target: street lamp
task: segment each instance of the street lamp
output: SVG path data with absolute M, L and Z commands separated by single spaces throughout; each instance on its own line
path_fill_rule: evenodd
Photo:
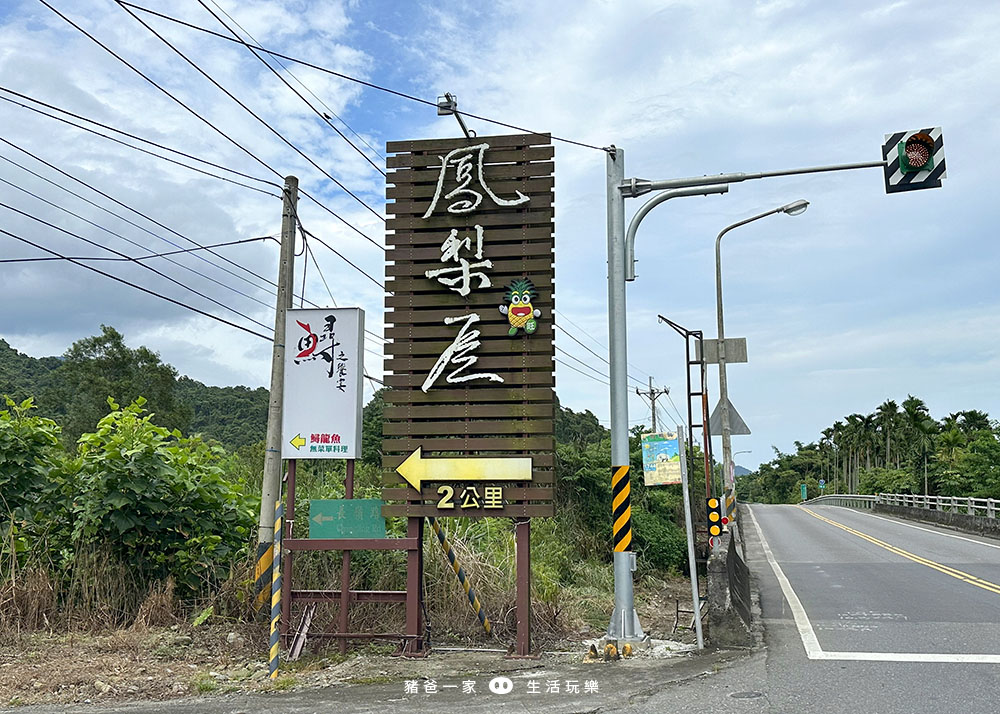
M 799 200 L 732 224 L 725 228 L 718 234 L 715 245 L 718 340 L 719 386 L 720 396 L 720 411 L 722 431 L 723 465 L 723 478 L 724 490 L 734 478 L 730 473 L 732 460 L 729 405 L 726 372 L 726 348 L 724 331 L 721 262 L 721 240 L 725 234 L 736 228 L 775 214 L 782 213 L 793 216 L 803 213 L 809 205 L 808 201 Z
M 744 453 L 752 453 L 752 450 L 742 450 L 733 453 L 733 458 L 735 464 L 735 456 Z M 734 473 L 734 482 L 735 480 L 735 471 Z M 748 496 L 749 498 L 749 493 Z

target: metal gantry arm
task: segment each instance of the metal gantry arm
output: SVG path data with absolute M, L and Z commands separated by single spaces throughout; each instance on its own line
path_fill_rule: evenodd
M 887 165 L 887 161 L 873 161 L 819 166 L 763 172 L 755 172 L 749 173 L 741 172 L 654 181 L 636 178 L 629 179 L 621 184 L 624 197 L 637 197 L 655 190 L 684 188 L 714 184 L 733 183 L 765 178 L 869 168 L 881 168 Z
M 714 185 L 697 186 L 663 191 L 652 198 L 642 205 L 632 218 L 629 224 L 625 240 L 625 280 L 630 282 L 635 280 L 635 270 L 634 243 L 637 230 L 640 223 L 650 211 L 658 205 L 672 198 L 689 196 L 719 194 L 727 193 L 729 189 L 728 184 L 712 184 Z M 623 186 L 623 194 L 626 188 Z

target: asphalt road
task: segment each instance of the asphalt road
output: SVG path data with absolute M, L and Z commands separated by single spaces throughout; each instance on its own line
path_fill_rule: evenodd
M 743 523 L 748 545 L 748 562 L 760 585 L 766 649 L 743 665 L 660 692 L 627 710 L 631 712 L 739 712 L 904 714 L 1000 711 L 1000 542 L 833 506 L 751 506 L 753 517 Z

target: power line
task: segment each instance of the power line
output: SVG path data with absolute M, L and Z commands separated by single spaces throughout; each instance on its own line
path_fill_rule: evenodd
M 273 342 L 273 338 L 202 310 L 116 276 L 80 262 L 46 247 L 1 228 L 1 233 L 55 256 L 66 260 L 86 269 L 176 305 L 243 331 Z
M 574 322 L 560 310 L 554 310 L 558 315 L 567 322 L 582 332 L 601 348 L 605 350 L 609 349 L 608 346 L 600 341 L 587 331 Z M 628 361 L 626 364 L 647 377 L 651 377 L 652 375 Z
M 224 27 L 266 67 L 316 114 L 323 120 L 381 175 L 386 177 L 386 172 L 373 162 L 370 157 L 358 147 L 321 112 L 297 90 L 255 50 L 248 44 L 212 10 L 202 0 L 198 0 L 199 4 L 208 12 Z M 256 43 L 256 39 L 240 25 L 213 0 L 214 4 L 252 40 Z
M 221 170 L 280 189 L 282 188 L 281 184 L 254 176 L 182 151 L 137 135 L 73 112 L 59 106 L 47 103 L 25 94 L 0 86 L 0 90 L 80 120 L 93 124 L 135 140 Z
M 276 63 L 291 77 L 316 100 L 332 115 L 336 118 L 369 149 L 382 160 L 385 161 L 385 156 L 380 153 L 376 148 L 372 146 L 326 103 L 322 98 L 317 95 L 304 83 L 296 77 L 280 59 L 273 57 Z M 211 0 L 212 4 L 224 14 L 252 40 L 259 44 L 255 37 L 218 4 L 215 0 Z
M 562 333 L 567 335 L 571 339 L 586 350 L 591 354 L 599 359 L 610 367 L 610 363 L 608 359 L 595 352 L 577 338 L 563 326 L 553 322 L 553 326 L 559 329 Z M 627 375 L 628 377 L 641 386 L 645 386 L 644 383 L 631 375 Z
M 144 79 L 229 142 L 279 178 L 283 178 L 279 172 L 185 103 L 99 40 L 92 34 L 60 12 L 45 0 L 38 0 L 66 22 L 84 35 L 120 62 Z M 334 211 L 301 189 L 301 193 L 342 222 L 342 223 L 379 248 L 385 249 Z
M 28 213 L 0 201 L 0 206 L 29 219 L 78 239 L 88 244 L 115 254 L 138 265 L 171 282 L 237 315 L 266 329 L 268 326 L 253 318 L 171 277 L 151 266 L 137 260 L 121 252 L 108 247 Z M 79 260 L 67 257 L 70 261 L 79 264 Z M 104 231 L 103 227 L 93 224 Z
M 5 97 L 0 97 L 4 101 L 87 132 L 91 133 L 118 144 L 213 178 L 227 182 L 277 198 L 281 197 L 266 190 L 223 176 L 211 172 L 158 154 L 152 151 L 138 147 L 98 131 L 63 118 Z M 7 91 L 3 87 L 0 90 Z
M 126 261 L 140 261 L 155 258 L 159 258 L 179 254 L 195 252 L 204 248 L 196 247 L 161 253 L 154 253 L 143 256 L 114 258 L 103 256 L 71 256 L 73 260 L 92 261 L 109 261 L 113 262 Z M 267 240 L 277 240 L 272 236 L 261 236 L 259 237 L 224 242 L 207 246 L 203 249 L 228 246 L 251 242 Z M 20 263 L 50 261 L 62 260 L 62 258 L 52 257 L 36 257 L 32 258 L 0 259 L 0 263 Z M 11 185 L 6 180 L 0 180 Z
M 667 398 L 673 409 L 676 416 L 680 419 L 680 423 L 685 424 L 687 423 L 687 419 L 683 416 L 677 407 L 674 403 L 671 397 L 668 392 Z
M 211 76 L 185 54 L 124 5 L 120 0 L 116 0 L 117 4 L 158 39 L 173 51 L 193 68 L 247 112 L 278 138 L 334 183 L 343 191 L 377 217 L 384 222 L 385 218 L 305 153 L 285 137 L 270 124 Z
M 590 365 L 576 357 L 564 349 L 557 347 L 556 348 L 559 352 L 565 356 L 570 358 L 604 378 L 608 378 L 608 374 L 605 373 Z
M 348 75 L 293 57 L 259 46 L 252 47 L 269 55 L 283 59 L 377 90 L 429 106 L 437 107 L 437 103 L 382 86 Z M 242 40 L 235 40 L 222 34 L 194 24 L 186 22 L 174 17 L 160 13 L 124 0 L 115 0 L 120 5 L 130 7 L 140 11 L 201 32 L 206 33 L 230 42 L 239 42 L 245 44 Z M 455 111 L 467 117 L 526 133 L 539 133 L 528 129 L 493 119 L 466 112 Z M 601 147 L 553 135 L 553 140 L 605 152 L 608 147 Z
M 306 251 L 309 258 L 311 258 L 332 303 L 334 307 L 337 307 L 337 302 L 329 286 L 316 257 L 310 246 L 306 243 Z M 384 341 L 384 338 L 371 331 L 366 328 L 365 333 L 374 338 Z M 382 353 L 376 356 L 383 357 Z
M 159 235 L 121 215 L 104 207 L 8 158 L 0 155 L 0 160 L 5 161 L 42 180 L 76 197 L 90 205 L 123 221 L 134 227 L 179 249 L 180 245 Z M 1 141 L 24 153 L 50 168 L 119 205 L 155 223 L 156 221 L 115 199 L 88 183 L 71 175 L 32 153 L 0 137 Z M 173 260 L 167 260 L 191 272 L 263 305 L 268 306 L 268 304 L 250 295 L 217 280 L 201 272 Z M 218 268 L 258 289 L 266 291 L 267 289 L 199 255 L 197 257 L 212 266 Z M 252 274 L 257 275 L 230 260 L 223 258 Z M 198 243 L 189 239 L 185 239 L 200 247 Z M 267 280 L 262 276 L 256 276 L 262 279 Z
M 298 221 L 299 229 L 303 234 L 312 238 L 339 257 L 345 262 L 372 282 L 378 286 L 384 291 L 386 290 L 383 282 L 375 278 L 366 271 L 351 261 L 338 251 L 314 234 L 308 231 L 302 226 L 301 222 Z
M 567 367 L 577 372 L 582 375 L 602 384 L 606 386 L 610 386 L 611 385 L 607 382 L 591 375 L 579 369 L 568 363 L 561 360 L 557 357 L 553 357 L 554 361 Z

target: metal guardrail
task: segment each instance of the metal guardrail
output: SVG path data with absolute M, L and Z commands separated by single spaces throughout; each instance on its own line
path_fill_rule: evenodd
M 909 494 L 878 494 L 878 504 L 893 505 L 978 516 L 994 519 L 1000 510 L 1000 500 L 987 498 L 952 497 L 948 496 L 929 496 Z
M 991 519 L 997 518 L 1000 513 L 1000 500 L 987 498 L 956 497 L 946 496 L 929 496 L 914 494 L 882 494 L 873 495 L 851 494 L 839 494 L 823 495 L 800 503 L 805 504 L 823 504 L 838 505 L 856 508 L 871 509 L 876 504 L 899 506 L 985 517 Z
M 872 509 L 874 504 L 878 501 L 879 496 L 873 495 L 845 494 L 832 494 L 830 495 L 823 495 L 800 503 L 805 504 L 825 504 L 845 506 L 855 508 Z

